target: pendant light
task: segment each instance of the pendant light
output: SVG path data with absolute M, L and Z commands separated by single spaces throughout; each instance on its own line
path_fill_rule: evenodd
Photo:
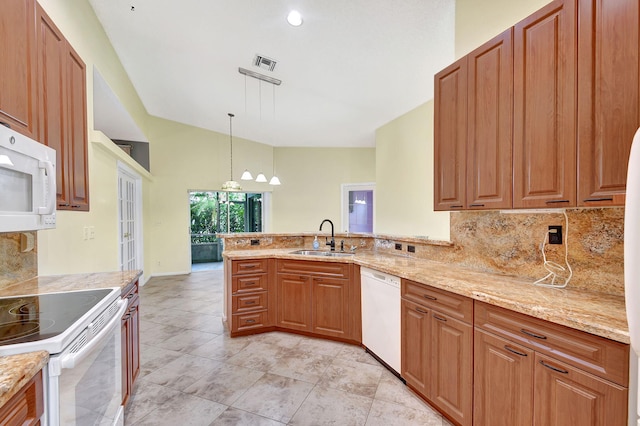
M 272 171 L 273 175 L 269 182 L 269 184 L 274 186 L 281 185 L 281 183 L 279 179 L 276 174 L 275 163 L 275 145 L 272 150 Z M 273 110 L 274 124 L 276 121 L 276 113 L 275 90 L 275 84 L 273 87 Z
M 233 180 L 233 150 L 232 127 L 232 119 L 235 115 L 231 113 L 228 113 L 230 125 L 230 135 L 229 133 L 230 139 L 230 180 L 225 182 L 222 186 L 222 191 L 242 191 L 242 188 L 239 183 Z

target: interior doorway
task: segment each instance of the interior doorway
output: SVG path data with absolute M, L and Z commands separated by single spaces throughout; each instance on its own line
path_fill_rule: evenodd
M 222 269 L 222 241 L 215 235 L 222 233 L 262 232 L 264 213 L 262 193 L 212 191 L 192 191 L 189 193 L 190 215 L 191 259 L 192 271 L 218 269 Z
M 119 266 L 120 270 L 130 270 L 143 269 L 143 261 L 142 230 L 140 225 L 142 222 L 142 183 L 141 178 L 138 174 L 123 163 L 118 162 L 118 212 L 119 246 Z M 144 277 L 141 277 L 141 282 L 144 282 Z
M 375 183 L 364 183 L 360 184 L 342 184 L 342 225 L 341 229 L 345 232 L 362 233 L 373 233 L 374 228 L 375 196 Z

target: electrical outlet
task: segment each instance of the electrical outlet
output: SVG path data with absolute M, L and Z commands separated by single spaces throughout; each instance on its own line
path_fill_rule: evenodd
M 260 245 L 260 240 L 258 239 L 251 239 L 250 244 L 252 246 L 256 246 Z
M 395 243 L 395 250 L 402 250 L 402 244 L 400 243 Z
M 549 244 L 556 244 L 561 245 L 562 243 L 562 226 L 549 226 Z
M 411 253 L 415 253 L 415 246 L 411 245 L 408 245 L 407 247 L 407 251 Z

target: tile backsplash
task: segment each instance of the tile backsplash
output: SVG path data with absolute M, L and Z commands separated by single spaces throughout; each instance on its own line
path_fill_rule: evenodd
M 25 232 L 23 233 L 0 233 L 0 288 L 7 285 L 29 279 L 37 276 L 37 232 Z M 26 241 L 32 238 L 32 249 L 26 249 Z

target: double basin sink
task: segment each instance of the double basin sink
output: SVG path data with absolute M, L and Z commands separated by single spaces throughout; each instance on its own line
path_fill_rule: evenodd
M 291 254 L 309 256 L 313 256 L 336 257 L 347 257 L 352 256 L 356 253 L 350 252 L 338 252 L 315 250 L 298 250 L 291 252 Z

